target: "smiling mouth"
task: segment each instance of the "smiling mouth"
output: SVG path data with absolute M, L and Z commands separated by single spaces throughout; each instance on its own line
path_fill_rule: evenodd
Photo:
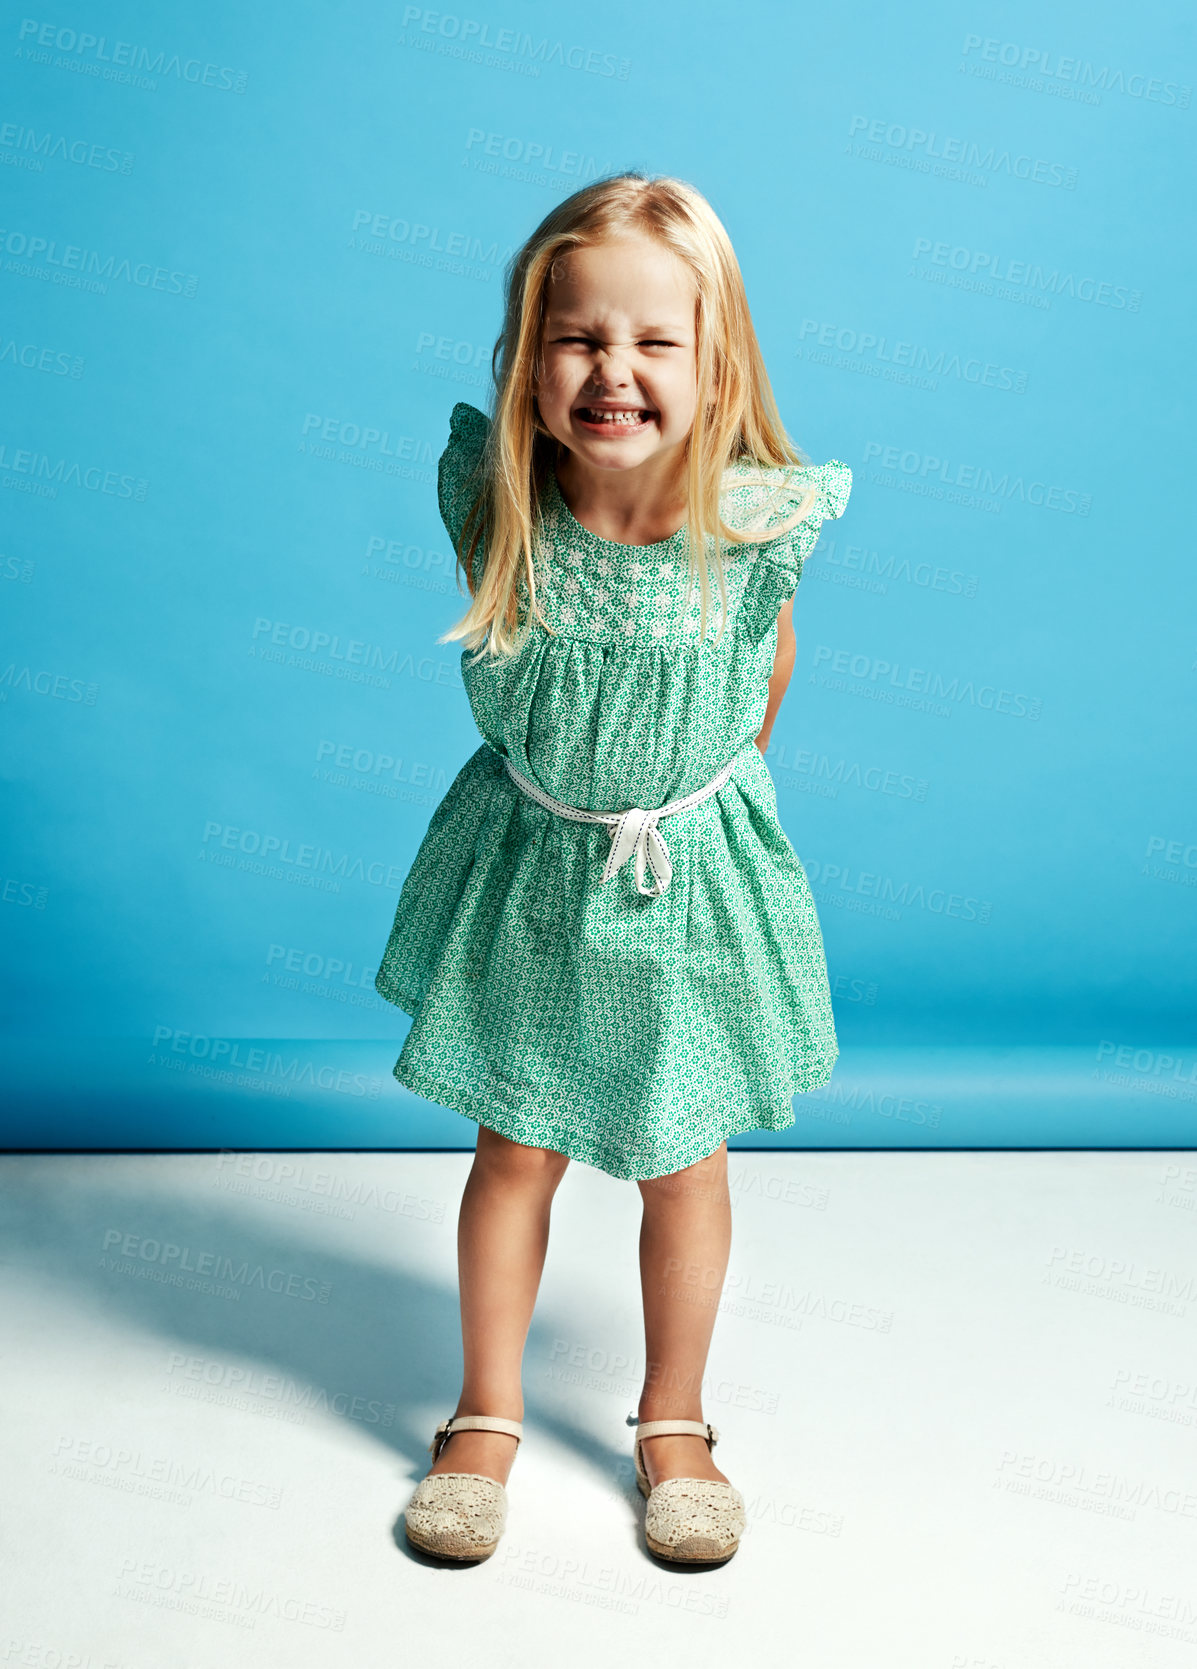
M 575 409 L 575 416 L 588 426 L 615 429 L 635 429 L 645 426 L 656 414 L 653 410 L 646 408 L 615 410 L 603 408 L 580 407 Z

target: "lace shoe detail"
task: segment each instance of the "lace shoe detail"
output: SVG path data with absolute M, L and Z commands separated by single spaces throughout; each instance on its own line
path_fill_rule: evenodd
M 448 1558 L 484 1558 L 493 1552 L 505 1529 L 507 1502 L 505 1486 L 481 1474 L 444 1472 L 424 1477 L 416 1487 L 405 1511 L 405 1528 L 408 1539 L 424 1551 Z
M 726 1482 L 682 1477 L 664 1480 L 653 1488 L 648 1498 L 645 1515 L 646 1538 L 651 1551 L 664 1557 L 689 1562 L 722 1561 L 734 1553 L 747 1522 L 744 1498 L 738 1489 Z
M 446 1471 L 427 1475 L 417 1485 L 404 1511 L 405 1533 L 409 1542 L 420 1550 L 442 1558 L 462 1560 L 486 1558 L 494 1552 L 505 1527 L 507 1507 L 506 1487 L 496 1480 L 479 1473 Z M 454 1414 L 439 1423 L 429 1448 L 435 1462 L 454 1433 L 465 1430 L 497 1431 L 516 1438 L 518 1448 L 523 1432 L 522 1422 L 499 1416 Z
M 724 1481 L 684 1477 L 669 1479 L 651 1487 L 642 1457 L 642 1441 L 657 1435 L 680 1434 L 703 1436 L 710 1452 L 719 1438 L 719 1431 L 708 1422 L 683 1419 L 639 1420 L 635 1414 L 628 1414 L 627 1423 L 637 1427 L 632 1451 L 639 1490 L 647 1499 L 645 1518 L 646 1542 L 650 1551 L 662 1558 L 683 1563 L 726 1562 L 736 1551 L 747 1523 L 744 1498 L 734 1486 Z

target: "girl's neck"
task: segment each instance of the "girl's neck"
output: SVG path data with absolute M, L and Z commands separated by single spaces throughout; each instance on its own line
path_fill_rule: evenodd
M 628 545 L 650 545 L 668 540 L 685 523 L 687 506 L 682 474 L 683 458 L 673 455 L 674 449 L 627 470 L 598 470 L 580 461 L 575 454 L 562 447 L 556 465 L 556 479 L 563 498 L 575 520 L 601 538 Z

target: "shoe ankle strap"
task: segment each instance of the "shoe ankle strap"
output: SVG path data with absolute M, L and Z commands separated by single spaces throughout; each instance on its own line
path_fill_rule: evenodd
M 481 1415 L 455 1415 L 443 1420 L 437 1427 L 432 1442 L 429 1446 L 435 1460 L 453 1432 L 464 1430 L 480 1430 L 495 1431 L 515 1437 L 518 1443 L 523 1437 L 523 1423 L 502 1417 Z
M 636 1441 L 659 1435 L 696 1435 L 706 1438 L 709 1449 L 718 1441 L 719 1435 L 717 1429 L 707 1422 L 679 1419 L 663 1419 L 647 1421 L 636 1421 Z

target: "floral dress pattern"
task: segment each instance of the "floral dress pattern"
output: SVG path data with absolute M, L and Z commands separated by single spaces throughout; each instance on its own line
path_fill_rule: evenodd
M 637 547 L 605 540 L 576 521 L 550 471 L 536 556 L 537 599 L 556 636 L 526 619 L 516 654 L 495 664 L 462 665 L 462 676 L 483 743 L 463 766 L 436 808 L 402 887 L 375 988 L 413 1019 L 393 1072 L 399 1083 L 524 1145 L 551 1148 L 625 1180 L 670 1174 L 714 1152 L 727 1136 L 756 1129 L 780 1131 L 794 1124 L 792 1097 L 827 1083 L 838 1054 L 822 936 L 805 872 L 778 819 L 773 781 L 754 740 L 765 718 L 780 604 L 793 594 L 823 519 L 843 514 L 853 478 L 844 462 L 770 470 L 791 492 L 764 497 L 751 469 L 735 464 L 724 479 L 726 520 L 765 528 L 762 543 L 730 547 L 724 557 L 729 607 L 721 642 L 718 584 L 711 580 L 706 634 L 701 636 L 697 580 L 689 581 L 684 528 L 660 543 Z M 555 799 L 596 811 L 657 807 L 702 788 L 734 754 L 732 776 L 702 803 L 660 821 L 673 871 L 667 890 L 652 898 L 637 891 L 631 862 L 601 881 L 611 839 L 607 825 L 569 820 L 531 800 L 505 772 L 504 757 Z M 438 473 L 440 511 L 456 550 L 467 505 L 464 486 L 488 431 L 488 416 L 465 402 L 455 405 Z M 768 526 L 789 514 L 813 485 L 814 509 L 793 532 L 769 539 Z

